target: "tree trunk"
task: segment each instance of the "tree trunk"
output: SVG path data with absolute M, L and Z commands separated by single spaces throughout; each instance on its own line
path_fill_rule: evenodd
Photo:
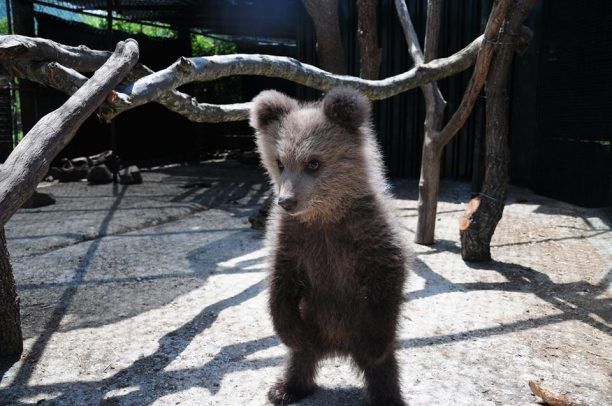
M 435 148 L 434 139 L 443 126 L 444 114 L 446 103 L 436 82 L 432 82 L 421 87 L 426 105 L 426 113 L 424 125 L 424 139 L 419 186 L 419 197 L 417 209 L 419 213 L 415 238 L 416 244 L 433 244 L 440 182 L 440 162 L 442 150 Z M 436 58 L 439 39 L 441 6 L 439 0 L 428 0 L 427 19 L 425 38 L 425 47 L 423 55 L 423 62 L 427 63 Z
M 20 357 L 23 349 L 20 321 L 19 298 L 17 294 L 8 250 L 6 244 L 4 228 L 0 226 L 0 359 L 16 360 Z
M 12 361 L 19 359 L 23 351 L 22 336 L 20 321 L 19 298 L 17 294 L 5 237 L 4 227 L 0 223 L 0 359 Z M 36 84 L 23 80 L 19 80 L 20 99 L 21 121 L 24 134 L 34 126 L 36 118 L 35 97 Z M 29 36 L 34 36 L 34 23 L 33 4 L 22 0 L 15 0 L 13 4 L 14 33 Z
M 418 213 L 417 226 L 415 237 L 415 243 L 419 244 L 428 245 L 433 244 L 435 228 L 440 179 L 440 152 L 433 146 L 426 146 L 425 144 L 433 143 L 431 137 L 426 134 L 422 151 L 422 159 L 420 173 L 419 188 L 418 186 L 419 193 L 417 209 Z
M 342 45 L 338 14 L 338 0 L 302 0 L 314 24 L 316 35 L 316 47 L 319 66 L 323 69 L 338 74 L 346 74 L 346 67 L 344 50 Z
M 443 148 L 461 128 L 469 116 L 486 78 L 501 29 L 507 13 L 510 0 L 497 0 L 489 16 L 484 35 L 485 40 L 479 52 L 472 76 L 465 91 L 459 106 L 446 125 L 442 127 L 442 119 L 445 106 L 445 102 L 435 82 L 421 86 L 426 101 L 427 111 L 425 123 L 425 136 L 423 146 L 420 182 L 419 183 L 418 220 L 415 238 L 416 243 L 426 245 L 433 244 L 437 209 L 437 201 L 440 179 L 440 161 Z M 426 52 L 422 52 L 405 0 L 395 0 L 395 4 L 408 46 L 409 51 L 417 66 L 426 61 L 425 57 L 434 58 L 436 53 L 439 27 L 440 5 L 439 0 L 428 0 L 428 18 L 426 30 Z
M 485 175 L 481 193 L 469 203 L 464 214 L 459 222 L 462 258 L 467 261 L 491 261 L 490 243 L 497 225 L 502 216 L 507 195 L 509 156 L 508 134 L 509 130 L 509 100 L 507 86 L 511 72 L 513 57 L 516 47 L 516 41 L 517 35 L 524 20 L 538 0 L 516 0 L 511 10 L 505 32 L 500 40 L 502 46 L 494 57 L 485 88 L 486 97 L 485 162 Z
M 14 213 L 28 198 L 35 190 L 37 185 L 47 173 L 50 163 L 72 138 L 82 122 L 99 107 L 112 90 L 128 73 L 137 62 L 139 53 L 137 43 L 131 39 L 118 44 L 115 53 L 65 103 L 57 109 L 42 118 L 11 153 L 4 164 L 0 166 L 0 358 L 17 359 L 22 353 L 22 336 L 20 327 L 19 302 L 16 292 L 4 231 L 4 225 Z
M 357 0 L 358 14 L 358 31 L 360 51 L 360 77 L 366 79 L 378 79 L 381 60 L 381 50 L 378 46 L 378 37 L 377 33 L 378 29 L 377 20 L 377 0 Z
M 481 193 L 469 203 L 466 212 L 462 218 L 460 226 L 461 249 L 462 259 L 470 261 L 487 261 L 491 259 L 490 250 L 490 241 L 497 225 L 502 216 L 507 192 L 509 155 L 508 138 L 508 104 L 507 83 L 511 70 L 513 49 L 506 47 L 495 56 L 485 89 L 486 97 L 485 168 L 485 175 Z

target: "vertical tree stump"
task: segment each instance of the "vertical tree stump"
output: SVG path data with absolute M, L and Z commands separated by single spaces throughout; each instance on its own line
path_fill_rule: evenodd
M 509 147 L 508 143 L 509 123 L 509 114 L 507 85 L 511 74 L 513 55 L 517 49 L 524 49 L 527 44 L 519 42 L 519 33 L 523 22 L 538 0 L 514 0 L 512 8 L 513 12 L 509 15 L 504 32 L 500 39 L 500 48 L 493 59 L 485 88 L 486 98 L 485 163 L 485 177 L 480 195 L 469 203 L 463 216 L 459 222 L 462 259 L 468 261 L 491 261 L 490 243 L 496 227 L 502 216 L 507 195 L 507 187 L 509 180 Z
M 9 254 L 6 243 L 4 228 L 0 226 L 0 359 L 15 360 L 19 358 L 23 350 L 22 335 L 20 324 L 19 298 L 17 294 Z

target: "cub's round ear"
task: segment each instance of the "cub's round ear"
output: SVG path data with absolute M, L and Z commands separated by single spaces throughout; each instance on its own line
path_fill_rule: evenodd
M 325 115 L 332 121 L 349 128 L 358 128 L 366 122 L 370 116 L 371 106 L 369 100 L 362 94 L 356 90 L 349 88 L 335 88 L 326 95 L 323 100 L 323 107 Z
M 261 130 L 276 122 L 280 121 L 283 117 L 299 106 L 297 101 L 279 92 L 272 90 L 265 90 L 258 94 L 252 101 L 253 104 L 250 111 L 249 123 L 255 130 Z

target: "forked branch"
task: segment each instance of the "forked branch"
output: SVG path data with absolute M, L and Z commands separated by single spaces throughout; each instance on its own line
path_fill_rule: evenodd
M 116 50 L 94 74 L 90 79 L 86 80 L 62 106 L 40 119 L 11 153 L 4 164 L 0 166 L 0 228 L 4 225 L 17 209 L 24 203 L 47 173 L 50 163 L 72 138 L 79 127 L 99 106 L 113 89 L 130 71 L 137 61 L 139 53 L 137 43 L 131 39 L 118 44 Z M 68 69 L 61 73 L 71 73 Z
M 478 54 L 474 70 L 459 106 L 449 121 L 440 132 L 436 134 L 434 138 L 435 142 L 440 148 L 446 145 L 463 126 L 470 114 L 486 79 L 493 54 L 497 48 L 498 40 L 500 37 L 500 30 L 505 19 L 508 11 L 510 0 L 499 0 L 492 10 L 487 23 L 484 34 L 484 41 Z
M 139 64 L 131 74 L 131 82 L 122 84 L 115 89 L 117 97 L 106 102 L 101 114 L 104 119 L 108 120 L 128 109 L 153 101 L 157 102 L 193 121 L 204 122 L 237 121 L 248 118 L 249 104 L 217 105 L 200 103 L 194 98 L 175 89 L 185 84 L 198 81 L 210 81 L 229 76 L 242 75 L 256 75 L 281 78 L 323 91 L 329 90 L 337 86 L 348 86 L 356 88 L 374 100 L 388 98 L 432 81 L 451 76 L 470 67 L 474 62 L 483 40 L 482 35 L 460 51 L 448 57 L 436 59 L 428 63 L 417 66 L 404 73 L 381 80 L 370 80 L 333 74 L 310 65 L 302 63 L 292 58 L 262 55 L 230 55 L 190 58 L 181 58 L 166 69 L 154 72 Z M 101 51 L 93 51 L 83 47 L 69 47 L 46 40 L 16 36 L 0 36 L 0 59 L 6 70 L 21 78 L 43 83 L 63 91 L 77 87 L 84 77 L 75 72 L 90 70 L 103 59 Z M 45 77 L 49 72 L 47 68 L 40 69 L 42 61 L 55 62 L 54 69 L 71 75 L 65 75 L 65 80 L 72 80 L 72 85 L 57 85 L 53 78 Z M 75 54 L 87 59 L 87 63 L 80 62 Z M 30 68 L 26 65 L 35 62 L 39 63 L 38 67 Z

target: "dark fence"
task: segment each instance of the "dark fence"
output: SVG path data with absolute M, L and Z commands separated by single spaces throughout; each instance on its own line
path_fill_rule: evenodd
M 72 141 L 57 158 L 90 155 L 111 148 L 111 131 L 117 131 L 117 149 L 121 157 L 128 160 L 174 160 L 198 159 L 197 136 L 192 123 L 156 104 L 149 104 L 124 113 L 114 120 L 114 130 L 110 124 L 103 123 L 94 115 L 83 124 Z M 85 44 L 92 49 L 108 49 L 119 41 L 129 36 L 124 33 L 114 31 L 111 38 L 106 32 L 84 24 L 68 21 L 45 14 L 36 13 L 39 37 L 49 38 L 61 43 L 72 45 Z M 138 41 L 141 52 L 141 61 L 155 70 L 164 67 L 176 60 L 185 46 L 176 40 L 129 35 Z M 61 105 L 67 99 L 65 94 L 37 85 L 35 98 L 39 116 Z
M 425 112 L 423 97 L 419 88 L 409 92 L 375 103 L 374 120 L 390 176 L 417 177 L 419 173 L 424 129 L 423 125 Z M 483 140 L 484 118 L 484 98 L 477 101 L 472 115 L 458 136 L 447 146 L 442 162 L 442 175 L 448 178 L 471 180 L 478 184 L 482 174 L 480 152 Z M 468 0 L 459 2 L 446 2 L 443 8 L 438 56 L 448 56 L 464 47 L 481 33 L 491 7 L 492 1 Z M 414 65 L 408 52 L 402 29 L 392 0 L 379 0 L 378 29 L 379 45 L 382 50 L 382 61 L 380 69 L 380 79 L 404 72 Z M 344 47 L 346 51 L 348 74 L 359 76 L 359 47 L 357 33 L 357 13 L 355 1 L 340 1 L 340 16 Z M 447 116 L 456 110 L 471 74 L 470 70 L 438 83 L 448 103 Z M 304 26 L 298 37 L 299 58 L 308 63 L 317 64 L 314 30 L 307 14 L 304 19 Z M 415 27 L 420 38 L 424 37 L 427 0 L 407 2 Z
M 122 160 L 146 165 L 170 162 L 197 161 L 211 153 L 231 149 L 249 150 L 254 148 L 251 130 L 246 122 L 235 123 L 205 124 L 193 123 L 155 103 L 150 103 L 123 113 L 113 120 L 113 126 L 103 123 L 95 116 L 90 117 L 81 127 L 73 140 L 57 158 L 90 155 L 112 147 L 111 132 L 116 132 L 116 148 Z M 190 55 L 191 49 L 189 39 L 165 39 L 114 31 L 110 37 L 108 32 L 85 24 L 66 20 L 42 13 L 36 13 L 39 36 L 70 45 L 85 44 L 92 49 L 108 49 L 121 40 L 131 37 L 138 41 L 140 48 L 140 61 L 153 69 L 165 68 L 181 56 Z M 203 102 L 226 103 L 248 100 L 265 88 L 275 88 L 294 94 L 296 86 L 289 82 L 268 78 L 239 77 L 223 79 L 211 83 L 189 85 L 187 90 Z M 66 98 L 66 94 L 41 86 L 33 86 L 34 100 L 38 118 L 62 104 Z M 296 47 L 260 46 L 258 51 L 280 55 L 292 55 Z M 253 52 L 247 45 L 237 43 L 238 52 Z
M 610 0 L 591 0 L 577 7 L 571 0 L 543 0 L 527 23 L 536 33 L 526 54 L 516 59 L 511 86 L 511 177 L 513 182 L 531 187 L 537 192 L 587 206 L 612 204 L 611 102 L 608 94 L 612 86 L 612 38 L 608 25 L 612 18 Z M 200 159 L 211 151 L 234 148 L 253 149 L 252 132 L 246 123 L 194 124 L 158 105 L 149 104 L 124 113 L 115 120 L 119 154 L 125 159 L 135 161 L 183 161 Z M 424 103 L 420 89 L 375 103 L 375 121 L 389 174 L 393 176 L 416 177 L 419 173 L 423 137 Z M 484 126 L 484 96 L 481 95 L 467 124 L 446 148 L 442 162 L 443 177 L 472 181 L 474 189 L 478 189 L 483 174 Z M 461 49 L 482 32 L 492 4 L 491 0 L 444 1 L 438 56 L 447 56 Z M 200 101 L 224 103 L 237 101 L 230 96 L 242 101 L 250 99 L 264 88 L 275 88 L 303 99 L 314 99 L 321 93 L 282 80 L 258 77 L 240 77 L 223 80 L 232 81 L 232 96 L 223 90 L 224 83 L 196 84 L 187 89 L 197 95 Z M 312 23 L 300 0 L 287 0 L 288 15 L 295 19 L 296 46 L 266 44 L 250 41 L 238 42 L 238 51 L 292 56 L 316 66 L 315 38 Z M 392 0 L 379 0 L 379 42 L 384 54 L 379 77 L 386 77 L 406 71 L 412 64 Z M 129 35 L 114 31 L 112 39 L 102 30 L 40 13 L 36 15 L 40 36 L 71 44 L 85 44 L 93 48 L 105 48 Z M 87 121 L 61 156 L 85 155 L 110 148 L 111 126 L 101 123 L 94 117 Z M 188 50 L 185 40 L 166 40 L 137 35 L 141 50 L 141 60 L 153 68 L 165 67 Z M 359 53 L 356 35 L 357 13 L 355 1 L 341 0 L 340 15 L 349 74 L 359 74 Z M 469 70 L 438 83 L 447 101 L 447 117 L 456 110 L 471 74 Z M 40 86 L 36 88 L 38 117 L 65 101 L 65 96 Z M 423 38 L 426 16 L 426 0 L 407 1 L 419 38 Z
M 534 152 L 533 188 L 538 192 L 585 206 L 600 206 L 612 204 L 612 108 L 610 92 L 612 88 L 612 34 L 609 27 L 612 16 L 612 2 L 608 0 L 592 0 L 577 7 L 575 2 L 567 0 L 557 0 L 553 7 L 548 1 L 542 15 L 541 40 L 538 64 L 539 68 L 537 86 L 537 140 Z
M 538 4 L 526 24 L 534 29 L 535 36 L 526 54 L 516 58 L 510 90 L 511 106 L 510 138 L 511 156 L 511 178 L 514 183 L 532 187 L 536 192 L 585 206 L 602 206 L 612 204 L 612 107 L 610 94 L 612 87 L 612 35 L 608 26 L 612 18 L 612 0 L 597 0 L 581 3 L 579 8 L 572 0 L 544 0 Z M 392 176 L 415 177 L 419 175 L 423 137 L 424 101 L 419 89 L 387 99 L 375 104 L 375 122 L 389 172 Z M 475 192 L 479 189 L 483 176 L 485 99 L 482 93 L 467 124 L 446 147 L 442 163 L 442 175 L 447 178 L 471 180 Z M 482 32 L 492 5 L 492 0 L 444 1 L 438 55 L 448 56 L 462 48 Z M 380 0 L 378 32 L 382 54 L 381 78 L 401 73 L 413 66 L 392 0 Z M 359 75 L 359 56 L 355 1 L 341 1 L 340 13 L 349 74 Z M 446 113 L 447 117 L 456 110 L 471 74 L 470 70 L 438 83 L 448 103 Z M 315 41 L 311 22 L 307 16 L 304 20 L 305 27 L 298 38 L 300 47 L 299 57 L 304 61 L 316 64 Z M 417 33 L 423 42 L 426 18 L 426 0 L 407 1 Z
M 4 86 L 0 86 L 0 162 L 3 162 L 12 150 L 13 138 L 13 123 L 11 111 L 11 96 L 8 84 Z

